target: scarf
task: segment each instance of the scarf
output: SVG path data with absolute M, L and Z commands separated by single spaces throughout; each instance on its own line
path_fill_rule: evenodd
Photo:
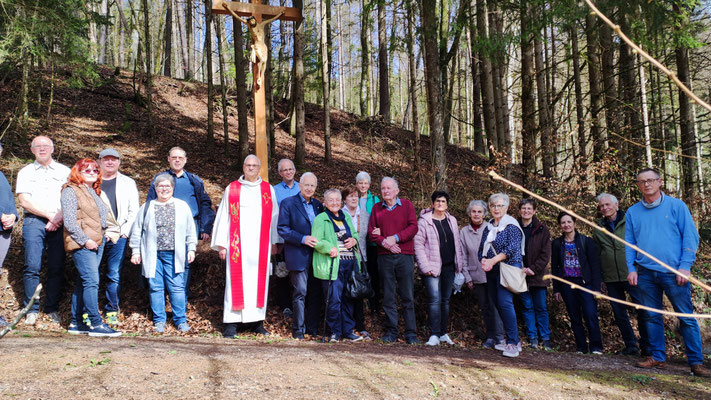
M 340 231 L 340 229 L 335 222 L 336 221 L 342 222 L 345 228 L 347 235 L 344 239 L 351 238 L 352 234 L 348 225 L 345 219 L 345 215 L 343 210 L 339 210 L 338 214 L 333 214 L 330 210 L 326 209 L 324 210 L 333 224 L 334 232 Z
M 498 226 L 493 226 L 493 220 L 490 221 L 489 225 L 489 229 L 484 245 L 482 254 L 485 258 L 490 248 L 498 233 L 502 231 L 509 225 L 513 225 L 517 227 L 521 232 L 522 236 L 521 245 L 521 252 L 522 256 L 525 255 L 525 237 L 522 229 L 516 219 L 506 213 L 500 221 Z M 493 250 L 496 252 L 496 249 Z
M 651 209 L 655 208 L 661 204 L 664 198 L 664 193 L 660 191 L 660 197 L 656 200 L 654 202 L 650 203 L 645 202 L 644 198 L 642 198 L 641 202 L 643 206 L 647 209 Z

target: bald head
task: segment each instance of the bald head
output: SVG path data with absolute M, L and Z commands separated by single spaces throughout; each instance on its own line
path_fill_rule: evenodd
M 54 146 L 52 141 L 49 137 L 41 135 L 36 137 L 32 140 L 31 147 L 31 151 L 34 155 L 37 162 L 45 166 L 51 163 Z

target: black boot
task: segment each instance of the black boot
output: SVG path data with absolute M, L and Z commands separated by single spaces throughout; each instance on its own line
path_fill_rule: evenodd
M 254 333 L 263 335 L 268 336 L 270 333 L 265 329 L 263 325 L 263 321 L 260 321 L 256 323 L 252 330 L 253 330 Z
M 223 335 L 224 338 L 235 338 L 237 334 L 237 324 L 233 323 L 227 323 L 224 330 Z

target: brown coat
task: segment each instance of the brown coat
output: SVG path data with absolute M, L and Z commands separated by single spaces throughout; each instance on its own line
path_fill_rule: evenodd
M 532 220 L 533 229 L 529 239 L 525 244 L 525 265 L 536 273 L 532 276 L 527 276 L 527 282 L 528 286 L 539 287 L 546 287 L 550 284 L 550 280 L 544 280 L 543 276 L 549 273 L 549 264 L 551 257 L 551 242 L 550 233 L 547 227 L 543 224 L 534 216 Z M 520 218 L 518 223 L 523 226 Z
M 66 187 L 72 189 L 76 195 L 78 204 L 77 207 L 77 223 L 81 228 L 84 234 L 99 245 L 101 245 L 103 238 L 103 232 L 101 224 L 101 220 L 99 210 L 94 199 L 88 189 L 85 185 L 78 186 L 73 184 L 67 184 Z M 75 251 L 84 247 L 75 242 L 65 228 L 64 233 L 64 247 L 67 252 Z

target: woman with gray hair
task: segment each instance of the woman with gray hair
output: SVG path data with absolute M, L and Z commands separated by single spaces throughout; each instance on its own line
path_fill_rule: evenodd
M 191 210 L 188 204 L 182 200 L 173 197 L 175 183 L 171 174 L 160 174 L 155 178 L 156 199 L 143 204 L 139 210 L 133 226 L 129 244 L 132 250 L 131 263 L 142 264 L 142 274 L 149 280 L 150 303 L 153 314 L 154 332 L 164 333 L 166 320 L 165 301 L 165 291 L 168 290 L 173 314 L 173 320 L 179 331 L 187 333 L 190 329 L 185 315 L 186 303 L 184 286 L 185 266 L 194 260 L 197 241 L 196 229 Z
M 500 263 L 505 261 L 509 265 L 519 268 L 523 268 L 524 238 L 522 229 L 516 219 L 507 214 L 510 201 L 509 196 L 504 193 L 495 193 L 489 197 L 489 209 L 493 218 L 483 232 L 478 254 L 481 263 L 481 267 L 486 273 L 488 289 L 493 292 L 496 299 L 496 305 L 503 322 L 506 339 L 506 345 L 497 344 L 494 349 L 501 350 L 504 357 L 517 357 L 521 350 L 521 344 L 519 340 L 516 315 L 513 303 L 513 293 L 500 284 Z
M 460 230 L 460 239 L 465 259 L 465 265 L 463 272 L 467 286 L 474 291 L 478 301 L 480 312 L 484 317 L 486 338 L 483 347 L 493 349 L 497 344 L 505 345 L 502 320 L 496 307 L 494 291 L 488 290 L 486 272 L 482 269 L 478 256 L 479 247 L 483 238 L 483 231 L 489 224 L 484 219 L 488 212 L 486 203 L 481 200 L 471 200 L 467 208 L 467 213 L 470 222 Z
M 381 296 L 379 275 L 377 259 L 377 244 L 369 240 L 365 246 L 366 252 L 366 261 L 369 274 L 371 278 L 371 282 L 374 294 L 372 298 L 368 299 L 370 311 L 374 314 L 380 309 L 380 296 Z M 373 206 L 381 200 L 378 197 L 370 192 L 371 178 L 368 172 L 364 171 L 360 171 L 356 176 L 355 180 L 358 193 L 358 205 L 367 215 L 369 219 Z

